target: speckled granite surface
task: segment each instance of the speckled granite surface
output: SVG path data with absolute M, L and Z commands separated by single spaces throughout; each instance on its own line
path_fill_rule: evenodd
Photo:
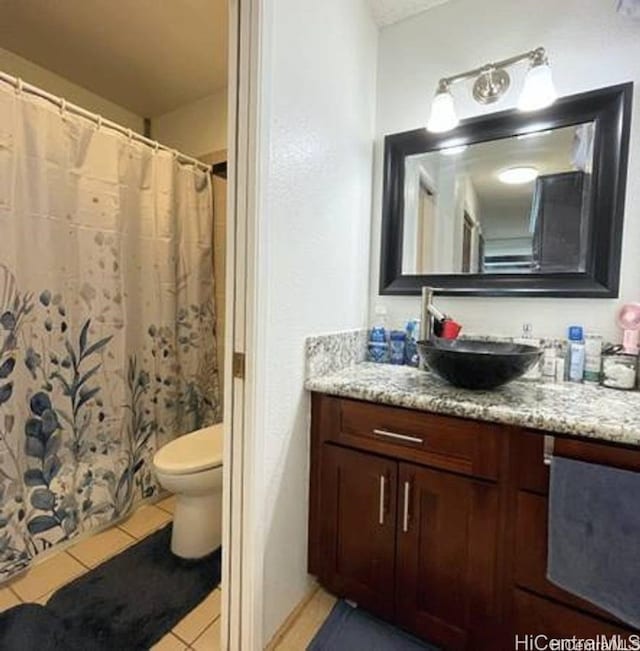
M 543 430 L 640 446 L 640 392 L 623 392 L 596 386 L 566 383 L 552 384 L 518 381 L 493 391 L 470 391 L 453 387 L 433 374 L 406 367 L 365 362 L 334 372 L 309 378 L 305 385 L 308 390 L 367 401 L 486 421 L 517 425 Z
M 368 332 L 365 328 L 341 332 L 307 337 L 305 346 L 306 368 L 306 377 L 309 378 L 337 371 L 343 368 L 357 364 L 365 360 L 367 351 L 367 340 Z

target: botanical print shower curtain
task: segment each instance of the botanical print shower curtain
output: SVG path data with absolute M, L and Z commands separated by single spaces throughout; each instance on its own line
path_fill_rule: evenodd
M 177 162 L 171 153 L 155 150 L 104 127 L 63 111 L 47 101 L 0 83 L 0 581 L 16 573 L 49 547 L 123 516 L 136 501 L 149 497 L 158 490 L 151 463 L 154 451 L 172 438 L 220 420 L 214 327 L 211 181 L 208 173 Z

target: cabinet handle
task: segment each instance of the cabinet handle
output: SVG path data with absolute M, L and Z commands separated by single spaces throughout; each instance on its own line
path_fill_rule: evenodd
M 379 501 L 379 524 L 384 526 L 385 518 L 385 497 L 386 479 L 384 475 L 380 475 Z
M 409 510 L 410 488 L 410 482 L 405 480 L 404 485 L 403 513 L 402 531 L 405 533 L 408 532 L 409 524 Z
M 544 438 L 544 442 L 543 463 L 548 466 L 551 465 L 554 453 L 555 440 L 553 436 L 545 435 Z
M 423 444 L 424 440 L 421 438 L 396 433 L 381 429 L 374 429 L 373 432 L 376 435 L 380 436 L 414 443 Z

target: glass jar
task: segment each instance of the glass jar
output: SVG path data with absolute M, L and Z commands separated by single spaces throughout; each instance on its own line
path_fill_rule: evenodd
M 602 354 L 602 364 L 601 385 L 606 387 L 624 390 L 631 390 L 636 389 L 638 364 L 638 356 L 636 355 L 625 353 L 619 350 L 613 349 Z

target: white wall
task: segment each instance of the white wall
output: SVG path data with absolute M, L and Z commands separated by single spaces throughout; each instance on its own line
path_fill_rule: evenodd
M 615 2 L 607 0 L 453 0 L 381 31 L 379 44 L 376 163 L 372 237 L 371 288 L 371 316 L 377 303 L 386 306 L 392 323 L 400 323 L 419 313 L 419 299 L 412 297 L 378 297 L 382 163 L 382 138 L 384 134 L 418 128 L 426 123 L 432 96 L 439 78 L 542 45 L 548 50 L 558 91 L 564 95 L 631 80 L 636 82 L 628 180 L 620 299 L 558 299 L 438 298 L 441 307 L 457 318 L 468 332 L 519 333 L 523 322 L 533 323 L 534 333 L 562 336 L 569 323 L 582 323 L 589 329 L 613 338 L 617 333 L 614 321 L 616 307 L 623 302 L 640 300 L 640 83 L 640 22 L 626 19 L 615 13 Z M 483 109 L 470 99 L 470 86 L 453 90 L 462 118 L 479 114 Z M 501 110 L 515 105 L 522 75 L 516 75 L 508 96 L 498 106 L 486 110 Z
M 8 74 L 21 79 L 50 93 L 61 97 L 88 110 L 124 126 L 130 128 L 139 133 L 143 133 L 143 118 L 128 110 L 66 79 L 9 51 L 0 48 L 0 70 Z
M 260 161 L 261 212 L 257 263 L 259 348 L 256 353 L 256 422 L 264 425 L 258 436 L 257 460 L 262 481 L 253 491 L 262 499 L 264 564 L 264 642 L 268 640 L 305 593 L 309 584 L 306 569 L 309 398 L 304 391 L 304 340 L 309 334 L 364 327 L 367 317 L 368 278 L 377 31 L 369 15 L 366 0 L 271 0 L 264 2 L 263 47 L 260 148 L 265 157 Z
M 170 112 L 152 119 L 152 137 L 163 144 L 174 148 L 186 154 L 197 157 L 227 148 L 227 90 L 223 89 L 189 104 L 180 107 Z

